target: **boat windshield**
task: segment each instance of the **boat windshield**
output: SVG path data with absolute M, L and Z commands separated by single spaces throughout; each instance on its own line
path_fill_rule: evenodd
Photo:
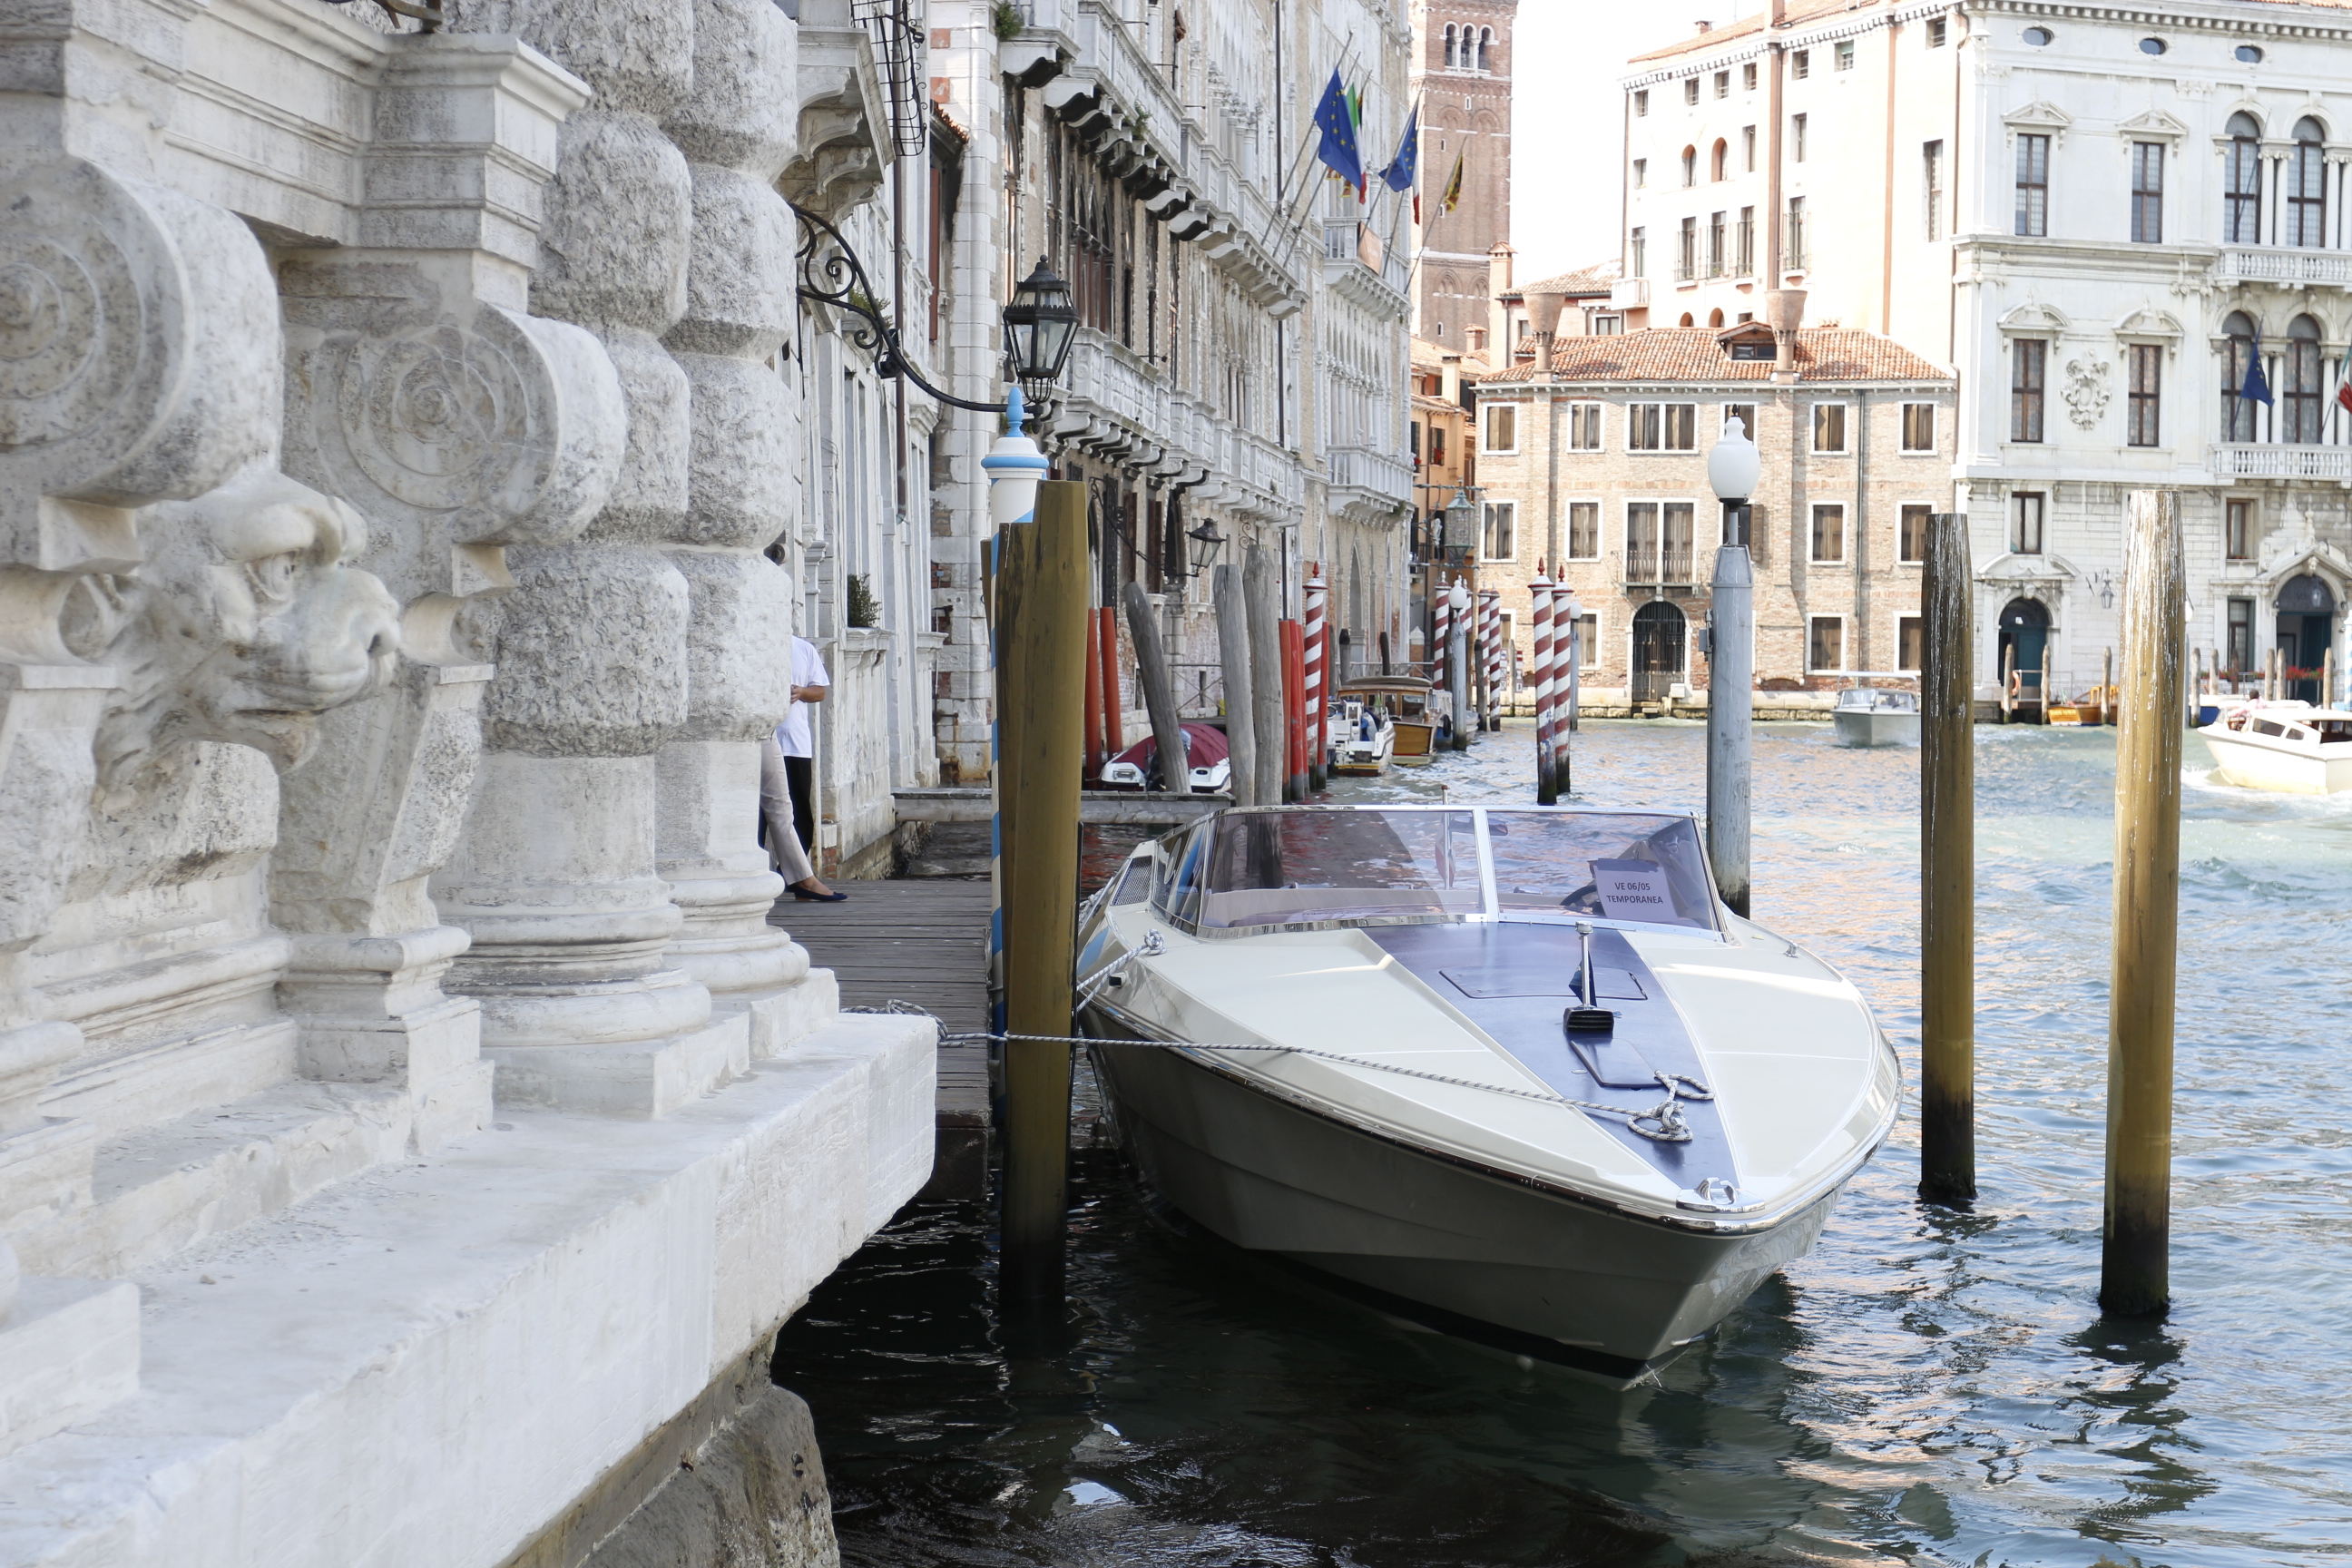
M 1227 810 L 1204 826 L 1198 875 L 1180 878 L 1197 887 L 1197 900 L 1179 894 L 1184 913 L 1202 928 L 1228 929 L 1454 919 L 1493 911 L 1516 918 L 1590 919 L 1717 931 L 1715 900 L 1696 831 L 1689 817 L 1663 815 L 1486 809 Z

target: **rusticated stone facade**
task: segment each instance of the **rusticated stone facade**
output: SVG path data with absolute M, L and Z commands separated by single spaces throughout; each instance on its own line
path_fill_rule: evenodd
M 498 1564 L 524 1546 L 747 1352 L 920 1183 L 929 1157 L 930 1026 L 838 1015 L 832 978 L 768 918 L 781 887 L 756 839 L 759 740 L 785 712 L 795 585 L 770 548 L 797 527 L 807 447 L 787 363 L 803 331 L 789 188 L 864 200 L 876 173 L 786 178 L 806 143 L 856 142 L 876 93 L 803 73 L 796 21 L 768 0 L 448 0 L 440 28 L 313 0 L 63 0 L 0 19 L 0 1562 Z

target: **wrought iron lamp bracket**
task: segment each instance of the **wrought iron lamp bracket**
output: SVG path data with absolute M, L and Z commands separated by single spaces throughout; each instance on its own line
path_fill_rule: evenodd
M 953 396 L 930 384 L 904 355 L 898 331 L 883 312 L 875 289 L 858 257 L 833 224 L 796 204 L 792 207 L 801 226 L 798 292 L 801 298 L 845 310 L 867 323 L 849 335 L 854 344 L 873 353 L 877 374 L 886 379 L 905 378 L 942 405 L 980 413 L 1003 414 L 1003 402 L 975 402 Z

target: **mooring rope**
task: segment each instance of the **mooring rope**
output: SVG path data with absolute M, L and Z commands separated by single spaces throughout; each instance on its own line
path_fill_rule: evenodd
M 845 1013 L 925 1016 L 940 1025 L 940 1045 L 1013 1041 L 1085 1046 L 1105 1046 L 1175 1050 L 1219 1050 L 1268 1052 L 1297 1056 L 1548 1104 L 1556 1104 L 1617 1118 L 1637 1135 L 1661 1142 L 1688 1142 L 1693 1135 L 1679 1109 L 1681 1100 L 1712 1100 L 1711 1089 L 1686 1075 L 1661 1072 L 1655 1076 L 1668 1098 L 1645 1110 L 1583 1100 L 1549 1091 L 1543 1092 L 1454 1077 L 1385 1062 L 1307 1047 L 1264 1043 L 1233 1043 L 1041 1035 L 982 1031 L 949 1032 L 938 1016 L 917 1005 L 894 998 L 882 1005 L 843 1008 Z

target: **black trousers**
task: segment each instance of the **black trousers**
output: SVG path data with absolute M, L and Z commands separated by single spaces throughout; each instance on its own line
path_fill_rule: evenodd
M 815 833 L 815 821 L 814 810 L 813 758 L 787 756 L 783 760 L 792 794 L 794 827 L 804 851 L 814 855 Z

